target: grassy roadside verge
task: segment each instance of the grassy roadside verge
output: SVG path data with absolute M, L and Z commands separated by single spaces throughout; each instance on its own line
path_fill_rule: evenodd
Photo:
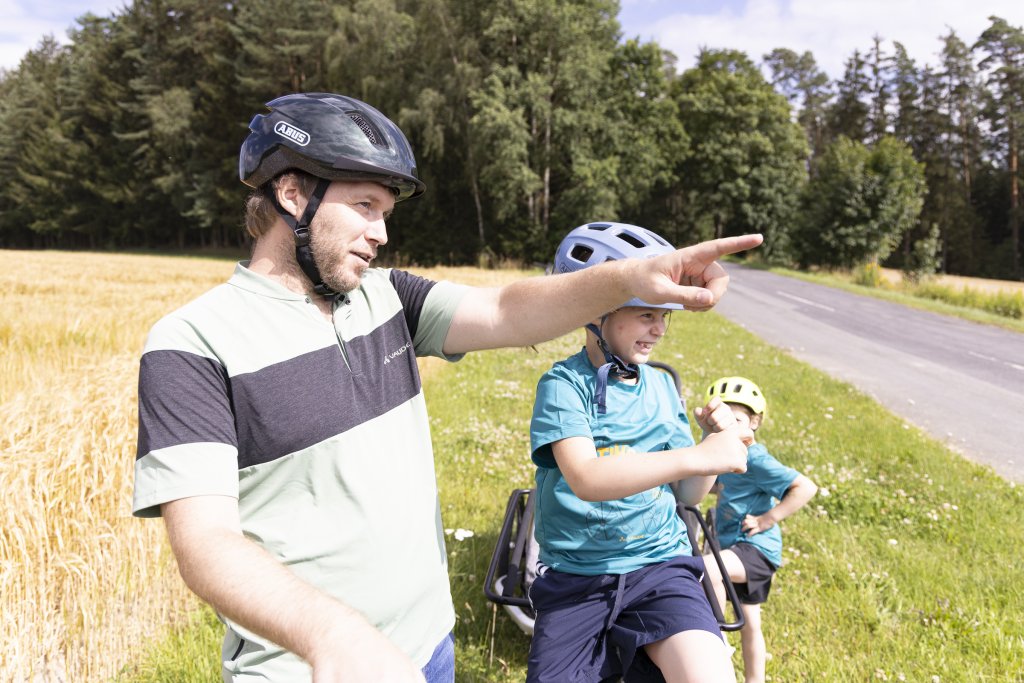
M 656 357 L 679 368 L 691 407 L 704 384 L 716 375 L 741 373 L 756 379 L 769 395 L 771 418 L 758 436 L 778 458 L 811 476 L 823 491 L 806 509 L 784 523 L 785 562 L 764 614 L 772 680 L 1016 681 L 1024 659 L 1023 591 L 1018 551 L 1024 541 L 1024 494 L 986 469 L 972 464 L 910 427 L 846 384 L 828 378 L 714 314 L 678 314 Z M 472 535 L 447 536 L 451 579 L 457 615 L 458 682 L 463 683 L 509 683 L 523 680 L 528 642 L 507 617 L 483 598 L 482 583 L 507 496 L 513 488 L 531 484 L 527 429 L 536 379 L 552 362 L 576 350 L 582 338 L 576 333 L 531 350 L 520 349 L 471 354 L 460 363 L 435 369 L 424 379 L 435 444 L 443 516 L 447 528 L 473 531 Z M 205 626 L 177 633 L 170 645 L 161 645 L 162 671 L 189 671 L 191 681 L 218 680 L 215 668 L 205 678 L 191 674 L 194 656 L 208 647 L 218 651 Z M 179 679 L 162 676 L 122 678 L 135 682 Z M 137 671 L 157 671 L 144 662 Z M 175 652 L 185 660 L 175 669 Z
M 999 293 L 973 286 L 936 283 L 925 283 L 915 286 L 905 285 L 889 279 L 882 279 L 877 287 L 857 283 L 852 275 L 844 273 L 816 272 L 806 272 L 777 267 L 769 267 L 756 263 L 743 263 L 748 266 L 768 270 L 774 273 L 898 303 L 919 309 L 956 317 L 974 322 L 998 326 L 1015 332 L 1024 332 L 1024 318 L 1015 318 L 990 312 L 981 307 L 986 304 L 993 305 L 993 297 L 1001 297 L 1006 307 L 1020 308 L 1020 300 L 1024 293 L 1024 286 L 1017 288 L 1011 286 L 1017 283 L 1008 283 L 1008 288 Z

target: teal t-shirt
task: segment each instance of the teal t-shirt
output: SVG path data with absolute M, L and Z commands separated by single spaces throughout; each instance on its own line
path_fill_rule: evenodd
M 719 474 L 718 482 L 722 487 L 718 494 L 716 525 L 720 545 L 723 549 L 739 543 L 748 543 L 754 546 L 771 562 L 777 567 L 782 563 L 782 540 L 778 524 L 760 533 L 749 536 L 741 530 L 741 523 L 746 515 L 759 515 L 769 511 L 784 494 L 799 474 L 796 470 L 783 465 L 768 453 L 762 444 L 754 444 L 748 448 L 746 473 Z
M 593 400 L 598 373 L 584 351 L 556 364 L 539 381 L 531 426 L 532 459 L 537 466 L 535 531 L 543 564 L 563 572 L 585 575 L 620 574 L 691 552 L 684 525 L 676 513 L 676 501 L 669 485 L 659 486 L 622 499 L 602 502 L 584 502 L 574 494 L 558 468 L 550 444 L 569 437 L 592 438 L 600 458 L 632 451 L 647 453 L 690 446 L 694 443 L 685 409 L 669 375 L 642 364 L 638 383 L 634 386 L 610 378 L 607 391 L 607 413 L 598 414 Z

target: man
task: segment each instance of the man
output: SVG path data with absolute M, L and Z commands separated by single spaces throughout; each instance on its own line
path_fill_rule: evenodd
M 709 310 L 724 292 L 728 279 L 716 258 L 760 244 L 758 234 L 713 241 L 646 260 L 622 260 L 571 274 L 529 278 L 501 288 L 474 288 L 426 280 L 401 271 L 368 267 L 387 240 L 385 221 L 397 202 L 423 193 L 411 148 L 402 132 L 379 111 L 351 97 L 315 93 L 283 96 L 269 103 L 270 113 L 254 117 L 239 160 L 241 180 L 256 189 L 247 202 L 246 228 L 256 239 L 251 261 L 240 263 L 231 279 L 158 322 L 151 331 L 140 366 L 140 432 L 133 511 L 138 516 L 162 516 L 185 584 L 216 609 L 228 625 L 222 654 L 225 681 L 258 678 L 275 681 L 452 681 L 455 673 L 451 633 L 454 623 L 427 417 L 414 357 L 432 355 L 454 360 L 472 350 L 534 344 L 560 336 L 635 296 L 654 302 L 676 301 L 693 310 Z

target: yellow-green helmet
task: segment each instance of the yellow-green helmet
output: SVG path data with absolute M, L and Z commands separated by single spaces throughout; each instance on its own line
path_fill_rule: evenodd
M 719 378 L 709 386 L 706 393 L 708 399 L 718 396 L 725 403 L 736 403 L 746 406 L 756 415 L 764 415 L 766 408 L 766 401 L 759 387 L 752 381 L 746 378 L 738 376 L 732 376 Z

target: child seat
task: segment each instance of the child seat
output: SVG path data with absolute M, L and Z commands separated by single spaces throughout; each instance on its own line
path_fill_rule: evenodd
M 485 578 L 484 593 L 490 601 L 502 605 L 517 626 L 526 634 L 532 636 L 535 614 L 528 597 L 529 588 L 535 578 L 538 559 L 538 545 L 534 536 L 534 489 L 521 488 L 513 490 L 508 500 L 503 520 Z M 711 578 L 705 573 L 702 584 L 718 623 L 723 631 L 737 631 L 744 626 L 743 611 L 738 596 L 725 568 L 714 529 L 714 511 L 712 507 L 705 517 L 698 508 L 679 503 L 676 510 L 684 522 L 693 554 L 698 556 L 709 552 L 713 556 L 723 579 L 728 599 L 733 608 L 734 620 L 727 620 L 718 604 Z M 681 385 L 677 372 L 667 364 L 651 361 L 649 365 L 670 374 L 679 392 Z

